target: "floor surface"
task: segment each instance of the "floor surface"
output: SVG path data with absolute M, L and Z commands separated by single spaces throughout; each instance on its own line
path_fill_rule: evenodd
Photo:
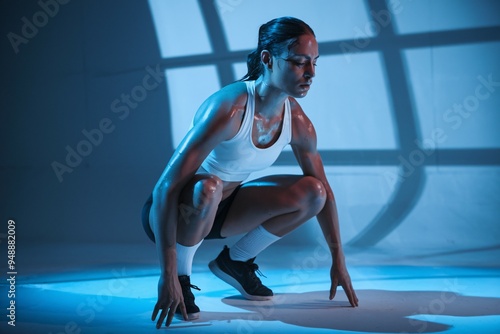
M 365 251 L 345 250 L 352 280 L 360 301 L 359 308 L 351 308 L 341 288 L 333 301 L 328 300 L 329 280 L 329 261 L 327 253 L 319 247 L 300 250 L 277 246 L 268 248 L 256 260 L 265 276 L 260 279 L 275 292 L 274 300 L 266 302 L 254 302 L 243 299 L 235 289 L 218 279 L 208 270 L 206 263 L 218 253 L 218 244 L 201 247 L 195 258 L 192 283 L 200 287 L 202 291 L 195 291 L 196 301 L 202 311 L 200 319 L 194 322 L 174 321 L 170 328 L 160 330 L 175 333 L 444 333 L 498 333 L 500 329 L 500 272 L 498 247 L 489 249 L 414 255 L 380 249 Z M 158 333 L 149 317 L 156 301 L 156 288 L 158 273 L 153 247 L 149 245 L 80 245 L 57 250 L 52 247 L 40 247 L 37 252 L 40 258 L 53 257 L 52 266 L 38 267 L 32 262 L 24 274 L 18 273 L 16 285 L 16 327 L 9 326 L 3 316 L 1 333 Z M 80 257 L 80 268 L 60 267 L 74 256 Z M 109 254 L 111 249 L 122 255 L 121 262 Z M 2 295 L 6 296 L 8 285 L 2 282 Z M 475 258 L 478 265 L 472 266 Z

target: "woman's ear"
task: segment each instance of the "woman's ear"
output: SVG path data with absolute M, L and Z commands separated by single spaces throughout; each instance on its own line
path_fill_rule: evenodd
M 272 70 L 272 62 L 273 62 L 271 53 L 267 50 L 262 50 L 260 55 L 262 64 L 264 65 L 264 67 L 270 70 Z

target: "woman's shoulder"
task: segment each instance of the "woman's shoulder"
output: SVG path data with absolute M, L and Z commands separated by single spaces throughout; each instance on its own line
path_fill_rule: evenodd
M 289 97 L 291 113 L 292 123 L 292 127 L 293 131 L 296 135 L 293 137 L 298 138 L 303 138 L 309 136 L 315 136 L 315 132 L 314 127 L 311 121 L 295 98 Z
M 301 106 L 296 99 L 290 96 L 288 99 L 290 104 L 290 107 L 292 118 L 297 118 L 297 117 L 301 118 L 306 116 Z
M 245 82 L 234 82 L 222 88 L 209 97 L 209 100 L 213 103 L 224 105 L 228 107 L 240 107 L 246 105 L 247 95 L 247 86 Z
M 240 118 L 245 109 L 247 98 L 246 84 L 243 82 L 236 82 L 223 87 L 214 93 L 205 100 L 198 110 L 195 116 L 194 121 L 195 125 L 201 119 L 211 119 L 218 120 L 222 122 L 227 122 L 235 117 Z

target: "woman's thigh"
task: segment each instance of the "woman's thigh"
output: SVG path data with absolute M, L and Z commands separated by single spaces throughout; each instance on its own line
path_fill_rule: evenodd
M 196 174 L 184 187 L 179 196 L 178 202 L 169 204 L 177 206 L 172 210 L 177 210 L 177 241 L 182 244 L 189 245 L 200 240 L 205 235 L 210 231 L 214 216 L 222 195 L 222 182 L 215 176 L 208 174 Z M 154 223 L 160 223 L 151 218 L 149 221 L 151 229 L 154 231 Z M 155 203 L 153 203 L 152 211 L 154 209 Z
M 229 210 L 225 221 L 222 226 L 221 234 L 225 237 L 247 232 L 262 224 L 264 222 L 275 217 L 292 213 L 300 210 L 300 205 L 304 204 L 304 198 L 310 195 L 315 183 L 320 184 L 319 180 L 307 176 L 299 175 L 271 175 L 245 183 L 241 188 L 235 198 Z M 321 188 L 317 190 L 321 193 Z

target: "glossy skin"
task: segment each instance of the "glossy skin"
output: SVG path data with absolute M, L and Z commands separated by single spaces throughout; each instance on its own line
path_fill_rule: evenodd
M 345 264 L 340 238 L 338 218 L 334 195 L 326 177 L 322 161 L 316 146 L 316 134 L 312 124 L 295 99 L 306 96 L 315 74 L 315 64 L 319 55 L 316 39 L 310 34 L 300 35 L 295 46 L 276 57 L 265 50 L 260 54 L 265 72 L 256 81 L 255 114 L 252 135 L 253 142 L 258 147 L 270 147 L 280 135 L 285 100 L 290 99 L 292 118 L 292 148 L 304 175 L 277 175 L 265 177 L 245 183 L 234 200 L 222 227 L 221 234 L 225 237 L 248 232 L 260 225 L 273 234 L 283 236 L 313 217 L 317 218 L 332 255 L 330 300 L 334 298 L 338 284 L 342 286 L 352 306 L 358 306 L 358 301 Z M 158 329 L 166 318 L 166 326 L 171 324 L 177 305 L 182 309 L 183 317 L 187 320 L 181 289 L 177 278 L 176 259 L 176 242 L 188 246 L 197 244 L 209 233 L 220 201 L 229 196 L 240 182 L 226 182 L 214 175 L 206 173 L 200 166 L 205 158 L 217 144 L 233 137 L 239 130 L 245 109 L 247 96 L 245 83 L 236 82 L 223 88 L 211 96 L 201 105 L 195 117 L 194 126 L 179 145 L 157 183 L 153 192 L 153 204 L 150 214 L 150 224 L 155 236 L 161 271 L 158 287 L 158 299 L 152 315 L 153 322 L 161 310 L 157 325 Z

